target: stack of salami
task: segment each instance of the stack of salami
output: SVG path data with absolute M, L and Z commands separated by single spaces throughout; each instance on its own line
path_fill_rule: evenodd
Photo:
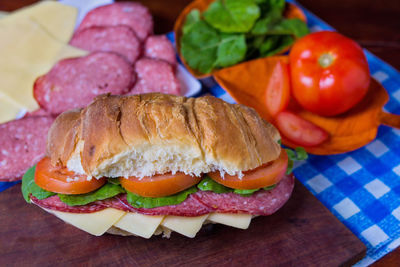
M 46 74 L 38 78 L 34 85 L 34 96 L 40 106 L 40 110 L 28 114 L 23 118 L 0 125 L 0 181 L 8 181 L 19 180 L 25 171 L 45 156 L 47 132 L 55 117 L 66 110 L 83 107 L 89 104 L 95 96 L 107 93 L 118 95 L 158 92 L 180 95 L 180 84 L 176 76 L 176 60 L 174 48 L 165 35 L 153 35 L 153 19 L 148 9 L 140 4 L 131 2 L 120 2 L 96 8 L 87 14 L 71 39 L 70 44 L 91 52 L 86 56 L 61 60 Z

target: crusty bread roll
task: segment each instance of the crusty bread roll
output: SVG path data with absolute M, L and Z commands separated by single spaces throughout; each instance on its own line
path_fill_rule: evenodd
M 53 164 L 62 165 L 75 172 L 95 177 L 123 177 L 134 176 L 138 177 L 151 176 L 157 173 L 178 172 L 199 176 L 203 173 L 218 171 L 232 175 L 242 175 L 242 171 L 253 169 L 278 158 L 281 149 L 278 143 L 280 137 L 278 131 L 270 124 L 264 121 L 253 109 L 240 105 L 227 103 L 220 99 L 210 96 L 191 98 L 154 93 L 145 95 L 122 96 L 103 95 L 98 97 L 87 107 L 81 110 L 67 111 L 60 115 L 49 130 L 47 152 Z

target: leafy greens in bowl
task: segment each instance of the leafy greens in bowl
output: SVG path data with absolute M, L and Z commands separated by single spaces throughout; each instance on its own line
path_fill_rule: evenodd
M 284 0 L 196 0 L 186 7 L 176 21 L 175 30 L 178 51 L 182 60 L 191 73 L 198 78 L 206 77 L 215 70 L 253 59 L 283 53 L 292 45 L 295 39 L 306 35 L 309 31 L 305 22 L 305 17 L 301 10 L 292 4 L 286 4 Z

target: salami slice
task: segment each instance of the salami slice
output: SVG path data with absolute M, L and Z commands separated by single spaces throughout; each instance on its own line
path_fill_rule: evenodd
M 213 211 L 213 209 L 203 204 L 191 195 L 183 202 L 179 204 L 175 205 L 167 206 L 152 208 L 134 208 L 127 202 L 126 195 L 122 195 L 108 200 L 102 203 L 107 206 L 129 212 L 137 212 L 142 214 L 151 215 L 163 215 L 186 216 L 190 217 L 193 216 L 198 216 L 203 215 L 209 213 Z
M 32 117 L 39 116 L 51 116 L 51 114 L 45 110 L 41 108 L 35 110 L 34 111 L 28 112 L 27 112 L 24 117 L 30 117 L 34 116 Z
M 75 33 L 70 43 L 73 46 L 94 52 L 95 51 L 114 52 L 125 57 L 133 65 L 141 52 L 141 47 L 140 42 L 135 33 L 130 27 L 123 25 L 119 25 L 117 26 L 95 26 L 84 29 Z
M 153 35 L 155 36 L 151 36 L 146 39 L 144 52 L 146 57 L 156 59 L 164 60 L 173 65 L 174 66 L 176 66 L 177 62 L 176 61 L 176 54 L 174 48 L 172 44 L 165 35 Z
M 146 58 L 142 58 L 136 62 L 135 66 L 135 70 L 138 76 L 138 80 L 135 86 L 129 94 L 138 94 L 154 92 L 159 92 L 163 93 L 168 94 L 180 95 L 180 84 L 175 74 L 175 71 L 172 65 L 162 60 L 150 59 Z
M 38 162 L 41 158 L 45 156 L 47 132 L 55 118 L 49 116 L 32 116 L 8 122 L 0 125 L 0 181 L 7 181 L 20 180 L 25 171 Z
M 269 191 L 261 190 L 248 197 L 241 196 L 234 193 L 229 193 L 219 194 L 209 191 L 198 191 L 193 196 L 208 207 L 215 207 L 217 213 L 248 213 L 254 215 L 269 215 L 275 212 L 285 204 L 291 195 L 294 185 L 294 176 L 285 176 L 275 188 Z
M 34 88 L 34 97 L 42 108 L 53 114 L 59 114 L 69 109 L 78 108 L 88 105 L 95 96 L 106 93 L 117 94 L 117 95 L 127 93 L 133 85 L 135 81 L 135 77 L 133 67 L 122 57 L 114 53 L 104 52 L 95 52 L 84 57 L 72 58 L 59 61 L 48 73 L 40 77 L 35 81 Z
M 40 200 L 33 196 L 30 197 L 31 201 L 35 204 L 43 208 L 62 212 L 79 213 L 91 213 L 105 209 L 107 207 L 100 203 L 94 202 L 86 205 L 78 206 L 69 206 L 60 200 L 58 196 L 56 195 L 55 195 L 48 198 Z
M 144 6 L 138 3 L 125 2 L 123 3 L 115 3 L 98 7 L 89 12 L 84 18 L 79 27 L 77 31 L 90 27 L 95 26 L 105 26 L 126 25 L 132 28 L 140 40 L 145 40 L 147 36 L 151 35 L 153 31 L 153 20 L 151 15 L 148 9 Z
M 246 213 L 254 215 L 269 215 L 274 213 L 285 204 L 291 195 L 294 185 L 294 176 L 285 176 L 279 184 L 274 189 L 267 191 L 262 190 L 248 197 L 242 196 L 232 193 L 227 193 L 219 194 L 208 191 L 199 191 L 191 195 L 182 203 L 175 205 L 152 208 L 133 208 L 127 201 L 125 193 L 118 196 L 108 199 L 91 203 L 87 205 L 79 206 L 69 206 L 59 200 L 59 196 L 53 196 L 43 200 L 39 200 L 32 196 L 31 197 L 32 202 L 44 208 L 66 212 L 79 213 L 89 213 L 101 210 L 107 207 L 122 210 L 128 212 L 134 212 L 149 215 L 161 215 L 184 216 L 190 217 L 199 216 L 213 212 L 224 213 Z

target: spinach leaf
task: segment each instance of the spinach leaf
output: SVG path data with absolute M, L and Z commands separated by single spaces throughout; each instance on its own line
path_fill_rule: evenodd
M 300 147 L 296 147 L 294 151 L 288 148 L 285 149 L 287 153 L 288 157 L 288 167 L 286 173 L 286 174 L 290 174 L 292 172 L 293 166 L 293 162 L 296 161 L 306 160 L 308 157 L 308 155 L 304 148 Z
M 273 9 L 280 11 L 280 13 L 284 13 L 283 12 L 285 8 L 286 2 L 285 0 L 268 0 L 266 1 L 270 8 L 270 10 Z
M 254 193 L 260 190 L 260 189 L 234 189 L 234 191 L 233 192 L 242 196 L 246 197 L 250 196 Z M 262 188 L 262 189 L 267 191 L 270 190 L 274 189 L 277 185 L 278 184 L 274 184 L 274 185 L 269 186 Z
M 263 50 L 262 52 L 260 51 L 261 56 L 265 57 L 266 56 L 270 56 L 280 53 L 290 46 L 294 43 L 294 39 L 292 36 L 288 35 L 283 35 L 278 37 L 278 40 L 276 45 L 273 49 L 265 51 Z M 274 36 L 272 37 L 276 37 L 278 36 Z
M 297 18 L 287 19 L 283 17 L 284 10 L 286 5 L 285 0 L 216 0 L 210 4 L 208 8 L 203 14 L 197 9 L 192 10 L 187 16 L 182 29 L 183 34 L 180 41 L 181 47 L 181 53 L 190 67 L 202 73 L 210 73 L 213 69 L 231 66 L 244 61 L 273 55 L 280 53 L 293 44 L 296 38 L 299 38 L 309 33 L 306 23 Z
M 121 186 L 115 184 L 109 183 L 107 183 L 95 191 L 91 192 L 85 194 L 73 195 L 58 194 L 60 200 L 70 206 L 85 205 L 98 200 L 102 200 L 110 198 L 122 193 L 126 192 L 125 191 Z
M 288 160 L 288 164 L 286 172 L 286 175 L 288 175 L 292 173 L 293 169 L 293 164 L 294 164 L 293 160 L 289 158 Z
M 185 23 L 183 26 L 182 31 L 184 34 L 188 32 L 193 25 L 197 22 L 200 21 L 200 11 L 197 9 L 193 9 L 186 17 Z
M 233 191 L 233 189 L 226 187 L 218 183 L 213 180 L 208 176 L 205 176 L 205 178 L 203 178 L 197 186 L 201 191 L 212 191 L 216 193 L 228 193 Z
M 110 183 L 116 185 L 120 185 L 121 184 L 119 180 L 119 178 L 107 178 L 108 183 Z
M 306 160 L 308 158 L 308 154 L 307 153 L 303 147 L 296 147 L 295 149 L 297 156 L 297 160 Z
M 228 193 L 232 192 L 236 194 L 238 194 L 245 197 L 250 196 L 254 193 L 262 189 L 266 190 L 270 190 L 274 188 L 275 188 L 276 185 L 274 185 L 262 188 L 254 189 L 236 189 L 230 188 L 218 183 L 212 179 L 208 176 L 205 176 L 200 182 L 197 186 L 201 191 L 211 191 L 215 193 L 221 194 L 222 193 Z
M 263 188 L 264 190 L 268 191 L 273 189 L 278 185 L 276 184 L 269 186 Z
M 244 60 L 246 53 L 247 49 L 245 35 L 243 34 L 221 34 L 221 42 L 218 47 L 217 56 L 217 67 L 227 67 L 238 63 Z
M 270 30 L 266 32 L 266 34 L 281 35 L 292 35 L 298 38 L 304 36 L 309 33 L 309 30 L 305 22 L 297 18 L 294 18 L 290 19 L 284 19 L 279 22 L 279 23 L 274 25 Z
M 218 47 L 220 43 L 220 37 L 218 32 L 204 21 L 200 20 L 192 24 L 185 34 L 184 33 L 181 39 L 181 52 L 186 61 L 190 67 L 199 71 L 203 73 L 209 73 L 214 67 L 216 62 L 217 56 Z
M 265 56 L 272 53 L 278 48 L 280 47 L 279 43 L 280 43 L 281 36 L 266 36 L 263 43 L 259 46 L 259 51 L 261 56 Z
M 36 165 L 27 170 L 27 171 L 23 176 L 21 189 L 23 196 L 26 201 L 26 202 L 30 203 L 30 196 L 31 194 L 37 198 L 38 199 L 44 199 L 54 195 L 56 194 L 52 192 L 50 192 L 41 188 L 35 183 L 34 178 L 35 171 L 36 167 Z
M 257 191 L 261 190 L 259 189 L 234 189 L 234 191 L 233 192 L 242 196 L 246 197 L 250 196 Z
M 241 33 L 248 32 L 253 26 L 255 22 L 260 16 L 260 9 L 254 1 L 255 0 L 218 0 L 213 2 L 203 14 L 206 21 L 212 26 L 222 32 L 231 33 Z
M 265 14 L 265 16 L 257 21 L 251 31 L 251 34 L 256 35 L 264 35 L 270 32 L 273 28 L 275 24 L 279 23 L 282 17 L 282 13 L 277 9 L 272 9 Z
M 136 208 L 153 208 L 163 206 L 176 205 L 183 202 L 191 194 L 197 192 L 197 188 L 193 186 L 193 187 L 190 188 L 180 192 L 174 195 L 163 197 L 143 197 L 135 194 L 131 192 L 127 191 L 127 200 L 129 204 Z

